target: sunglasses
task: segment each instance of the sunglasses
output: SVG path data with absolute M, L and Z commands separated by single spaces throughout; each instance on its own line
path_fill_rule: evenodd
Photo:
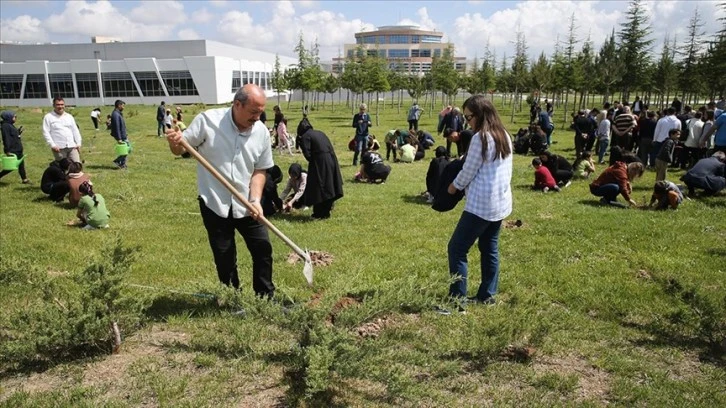
M 469 121 L 475 116 L 472 114 L 466 115 L 465 113 L 464 118 L 467 120 L 465 121 Z

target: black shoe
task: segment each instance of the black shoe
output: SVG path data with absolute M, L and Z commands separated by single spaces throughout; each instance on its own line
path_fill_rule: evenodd
M 495 301 L 494 297 L 489 297 L 483 300 L 478 298 L 479 297 L 473 296 L 475 297 L 468 297 L 467 299 L 468 303 L 484 305 L 492 305 L 496 304 L 496 299 Z

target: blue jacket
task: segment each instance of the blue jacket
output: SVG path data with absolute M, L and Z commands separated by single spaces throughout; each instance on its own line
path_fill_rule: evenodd
M 127 133 L 124 119 L 122 113 L 115 108 L 111 115 L 111 136 L 115 138 L 118 141 L 127 141 Z

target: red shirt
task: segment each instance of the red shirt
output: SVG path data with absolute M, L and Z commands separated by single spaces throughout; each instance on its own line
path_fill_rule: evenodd
M 548 168 L 547 169 L 543 164 L 539 168 L 535 169 L 535 180 L 534 187 L 540 189 L 545 187 L 552 188 L 556 186 L 557 184 L 551 173 Z

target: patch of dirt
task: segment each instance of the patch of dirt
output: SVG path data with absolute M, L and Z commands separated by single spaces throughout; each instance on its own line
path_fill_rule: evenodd
M 333 255 L 326 252 L 320 251 L 309 251 L 309 253 L 313 266 L 327 266 L 331 264 L 334 259 Z M 304 262 L 303 258 L 295 252 L 290 252 L 287 257 L 287 263 L 292 264 L 296 264 L 300 262 Z
M 522 220 L 518 219 L 516 220 L 506 220 L 504 223 L 504 227 L 508 229 L 519 228 L 520 228 L 524 226 L 524 222 Z
M 355 298 L 350 296 L 344 296 L 339 299 L 334 305 L 331 311 L 326 318 L 326 322 L 330 324 L 334 324 L 336 316 L 343 310 L 361 303 L 361 300 Z
M 537 374 L 554 373 L 565 376 L 574 375 L 578 377 L 578 384 L 574 394 L 575 401 L 591 400 L 607 403 L 610 390 L 610 374 L 595 367 L 580 356 L 569 355 L 567 356 L 558 357 L 544 356 L 540 357 L 532 364 L 532 368 Z
M 507 360 L 517 362 L 529 362 L 535 354 L 536 350 L 535 348 L 530 346 L 515 345 L 509 344 L 500 354 L 501 357 Z
M 324 292 L 320 291 L 322 292 L 315 292 L 307 303 L 308 306 L 312 308 L 319 306 L 322 301 L 324 294 Z
M 354 329 L 354 333 L 363 338 L 377 338 L 385 327 L 389 324 L 389 317 L 384 317 L 382 318 L 378 318 L 373 321 L 365 323 Z
M 644 269 L 641 269 L 637 271 L 636 276 L 638 278 L 646 280 L 652 280 L 652 276 L 648 271 Z
M 69 272 L 67 271 L 63 271 L 57 270 L 50 268 L 48 268 L 47 271 L 48 276 L 53 277 L 69 276 Z

